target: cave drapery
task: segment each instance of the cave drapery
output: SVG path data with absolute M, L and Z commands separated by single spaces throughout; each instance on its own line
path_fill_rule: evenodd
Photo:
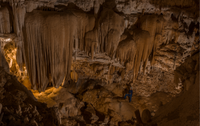
M 157 64 L 161 68 L 166 70 L 181 63 L 185 59 L 175 58 L 179 61 L 173 61 L 174 56 L 170 54 L 166 54 L 166 49 L 160 50 L 162 44 L 177 43 L 177 49 L 171 48 L 172 53 L 179 51 L 176 55 L 187 57 L 189 51 L 185 47 L 188 42 L 183 42 L 185 45 L 182 44 L 183 31 L 181 21 L 183 21 L 189 26 L 188 21 L 184 19 L 186 13 L 177 14 L 177 11 L 173 10 L 167 11 L 161 9 L 159 13 L 157 6 L 164 7 L 163 3 L 167 3 L 163 1 L 156 2 L 152 0 L 147 5 L 147 10 L 140 8 L 143 6 L 138 6 L 134 7 L 123 5 L 125 8 L 120 7 L 118 1 L 112 2 L 114 1 L 95 1 L 94 5 L 78 2 L 73 2 L 69 4 L 69 7 L 59 4 L 53 8 L 54 2 L 50 3 L 50 5 L 27 2 L 26 7 L 21 5 L 17 2 L 8 0 L 8 4 L 3 4 L 0 10 L 1 18 L 0 33 L 7 34 L 14 32 L 18 36 L 15 40 L 17 48 L 17 62 L 21 70 L 25 64 L 26 66 L 32 87 L 32 88 L 37 90 L 44 91 L 49 83 L 52 83 L 54 87 L 60 86 L 65 80 L 69 79 L 72 61 L 73 56 L 77 57 L 78 52 L 83 51 L 95 61 L 96 56 L 99 54 L 104 54 L 104 57 L 109 56 L 111 65 L 107 76 L 110 76 L 112 65 L 118 66 L 117 63 L 129 70 L 133 70 L 133 81 L 142 70 L 145 74 L 147 64 L 151 63 L 151 65 Z M 179 0 L 174 3 L 170 1 L 168 4 L 172 6 L 179 5 L 186 7 L 195 5 L 196 0 L 190 3 Z M 193 39 L 198 40 L 196 33 L 190 31 L 192 35 L 187 41 L 192 44 Z M 195 17 L 196 13 L 191 14 L 187 14 Z M 141 14 L 137 15 L 134 15 L 135 11 Z M 132 15 L 126 16 L 123 14 L 130 14 L 131 11 Z M 134 2 L 130 2 L 130 5 L 134 5 Z M 144 14 L 147 13 L 152 13 L 151 10 L 155 14 Z M 94 8 L 94 13 L 92 12 L 91 8 Z M 167 65 L 163 62 L 165 58 Z M 155 5 L 155 7 L 148 5 L 150 4 Z M 8 7 L 12 5 L 12 9 Z M 170 14 L 174 11 L 174 15 Z M 160 56 L 165 55 L 164 57 Z
M 37 89 L 41 91 L 44 91 L 49 83 L 52 82 L 53 86 L 56 87 L 60 86 L 66 77 L 70 74 L 73 46 L 74 43 L 79 44 L 76 42 L 78 38 L 80 41 L 79 46 L 82 47 L 84 34 L 93 28 L 92 24 L 94 20 L 92 17 L 80 12 L 65 12 L 61 13 L 55 12 L 50 12 L 34 11 L 31 13 L 26 15 L 23 36 L 24 34 L 24 51 L 25 61 L 30 79 L 31 83 L 32 83 L 33 89 Z

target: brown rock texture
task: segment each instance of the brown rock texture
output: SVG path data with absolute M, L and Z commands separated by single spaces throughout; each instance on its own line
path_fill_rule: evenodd
M 78 38 L 82 40 L 85 33 L 94 27 L 90 24 L 94 21 L 92 17 L 83 13 L 75 11 L 73 13 L 65 12 L 61 13 L 55 12 L 34 11 L 25 17 L 25 21 L 24 36 L 25 40 L 24 43 L 24 47 L 25 61 L 30 79 L 33 89 L 37 89 L 44 92 L 49 82 L 53 84 L 53 86 L 58 87 L 64 81 L 65 77 L 69 75 L 71 65 L 72 55 L 72 49 L 74 41 Z M 80 42 L 78 46 L 82 46 L 82 42 Z M 54 26 L 60 24 L 57 28 Z M 29 53 L 31 55 L 25 55 Z M 39 46 L 32 46 L 37 45 Z
M 44 120 L 40 121 L 40 117 L 48 118 L 46 112 L 51 111 L 49 124 L 72 126 L 79 125 L 109 125 L 113 126 L 118 125 L 126 126 L 135 125 L 197 125 L 196 109 L 197 105 L 197 89 L 199 62 L 199 21 L 200 23 L 198 0 L 89 0 L 0 0 L 0 65 L 7 73 L 0 75 L 0 77 L 8 79 L 7 76 L 11 77 L 15 76 L 19 82 L 13 81 L 12 86 L 2 83 L 2 91 L 0 96 L 3 100 L 0 103 L 0 111 L 6 113 L 6 115 L 0 115 L 0 122 L 2 118 L 4 125 L 15 125 L 12 123 L 28 125 L 47 125 Z M 129 88 L 133 90 L 132 99 L 131 101 L 123 97 L 129 92 Z M 23 111 L 31 109 L 29 114 Z M 16 101 L 16 105 L 10 105 Z M 185 115 L 183 110 L 188 111 Z M 56 116 L 58 121 L 53 117 Z M 40 108 L 44 107 L 44 111 Z M 33 113 L 37 115 L 33 117 Z M 6 105 L 9 111 L 4 106 Z M 38 102 L 34 101 L 36 98 Z M 9 122 L 6 120 L 13 120 Z
M 138 73 L 146 73 L 147 66 L 154 66 L 166 71 L 171 71 L 184 62 L 185 58 L 189 55 L 191 51 L 198 49 L 198 39 L 199 29 L 198 24 L 199 20 L 197 6 L 193 7 L 198 1 L 187 2 L 182 0 L 168 1 L 166 6 L 163 6 L 167 1 L 153 1 L 110 0 L 106 1 L 102 0 L 88 0 L 84 1 L 78 0 L 52 0 L 39 0 L 35 1 L 27 0 L 18 1 L 8 0 L 1 1 L 1 9 L 2 13 L 1 17 L 2 27 L 0 33 L 3 38 L 10 38 L 9 34 L 14 32 L 15 36 L 11 39 L 16 43 L 17 53 L 16 59 L 22 72 L 25 64 L 33 89 L 44 91 L 50 82 L 56 87 L 61 85 L 65 79 L 69 79 L 72 60 L 72 56 L 74 61 L 86 60 L 91 63 L 96 62 L 111 64 L 108 74 L 106 78 L 110 82 L 115 79 L 110 75 L 110 70 L 115 71 L 112 67 L 125 68 L 126 72 L 121 75 L 124 75 L 129 71 L 133 70 L 133 80 L 137 80 Z
M 0 83 L 1 93 L 0 97 L 1 109 L 1 122 L 0 122 L 2 126 L 13 126 L 13 125 L 17 126 L 38 125 L 53 125 L 59 125 L 59 123 L 55 114 L 55 112 L 52 108 L 50 109 L 45 106 L 47 105 L 37 102 L 34 96 L 25 86 L 18 82 L 14 76 L 8 74 L 4 71 L 2 67 L 0 69 L 0 76 L 1 80 Z
M 173 99 L 172 100 L 172 101 L 168 103 L 157 111 L 155 116 L 153 120 L 156 122 L 157 122 L 158 126 L 174 126 L 185 125 L 183 126 L 190 125 L 198 125 L 199 121 L 199 114 L 198 116 L 199 110 L 199 52 L 195 54 L 190 58 L 186 59 L 186 62 L 176 69 L 176 70 L 180 72 L 184 72 L 186 74 L 182 74 L 182 76 L 177 76 L 175 77 L 181 78 L 182 81 L 185 85 L 185 90 L 177 97 Z M 193 67 L 188 68 L 188 62 L 196 62 L 192 65 L 191 66 Z M 195 64 L 198 67 L 196 68 L 195 69 Z M 190 78 L 192 78 L 192 81 L 190 81 Z M 191 71 L 193 71 L 192 73 L 188 72 Z M 187 69 L 188 71 L 184 71 Z

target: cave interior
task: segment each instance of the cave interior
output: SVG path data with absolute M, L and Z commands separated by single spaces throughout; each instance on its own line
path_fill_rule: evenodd
M 200 12 L 198 0 L 85 0 L 0 0 L 0 126 L 199 126 L 199 82 L 199 57 L 200 46 L 199 34 Z

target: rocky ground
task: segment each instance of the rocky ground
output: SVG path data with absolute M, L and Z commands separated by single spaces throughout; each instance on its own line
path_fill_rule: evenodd
M 49 108 L 44 104 L 37 102 L 37 100 L 34 96 L 31 91 L 27 90 L 27 88 L 19 82 L 18 83 L 17 78 L 11 75 L 4 71 L 4 70 L 1 66 L 0 71 L 0 90 L 1 88 L 0 95 L 0 125 L 3 126 L 28 126 L 26 125 L 35 126 L 55 126 L 59 124 L 58 120 L 55 113 L 54 108 Z
M 138 109 L 140 116 L 144 110 L 147 110 L 151 117 L 155 116 L 156 111 L 162 106 L 169 102 L 174 97 L 178 95 L 182 90 L 182 82 L 179 88 L 176 83 L 173 82 L 174 78 L 174 74 L 167 72 L 161 72 L 161 70 L 155 68 L 149 74 L 145 75 L 139 75 L 138 80 L 134 83 L 125 83 L 128 82 L 124 80 L 119 82 L 108 83 L 105 79 L 97 79 L 97 76 L 95 74 L 91 74 L 93 67 L 85 65 L 87 67 L 81 67 L 79 74 L 80 78 L 76 79 L 76 73 L 72 70 L 73 79 L 67 82 L 62 86 L 57 89 L 53 87 L 49 87 L 45 92 L 40 93 L 37 91 L 32 91 L 34 95 L 40 102 L 47 103 L 48 107 L 58 107 L 58 114 L 60 118 L 60 123 L 63 125 L 74 125 L 79 124 L 84 125 L 88 124 L 95 125 L 131 125 L 136 124 L 137 117 L 135 113 Z M 128 99 L 124 99 L 125 91 L 127 88 L 127 86 L 133 86 L 133 95 L 132 100 L 130 103 Z M 81 78 L 80 76 L 81 71 L 83 76 Z M 93 75 L 88 78 L 87 75 Z M 87 72 L 83 71 L 87 69 Z M 95 73 L 98 74 L 98 72 Z

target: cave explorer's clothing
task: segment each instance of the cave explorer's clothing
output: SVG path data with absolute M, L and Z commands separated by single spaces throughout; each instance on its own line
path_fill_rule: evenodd
M 129 102 L 131 102 L 133 91 L 134 90 L 129 90 L 129 93 L 127 94 L 125 94 L 124 98 L 125 100 L 128 95 L 129 98 Z

